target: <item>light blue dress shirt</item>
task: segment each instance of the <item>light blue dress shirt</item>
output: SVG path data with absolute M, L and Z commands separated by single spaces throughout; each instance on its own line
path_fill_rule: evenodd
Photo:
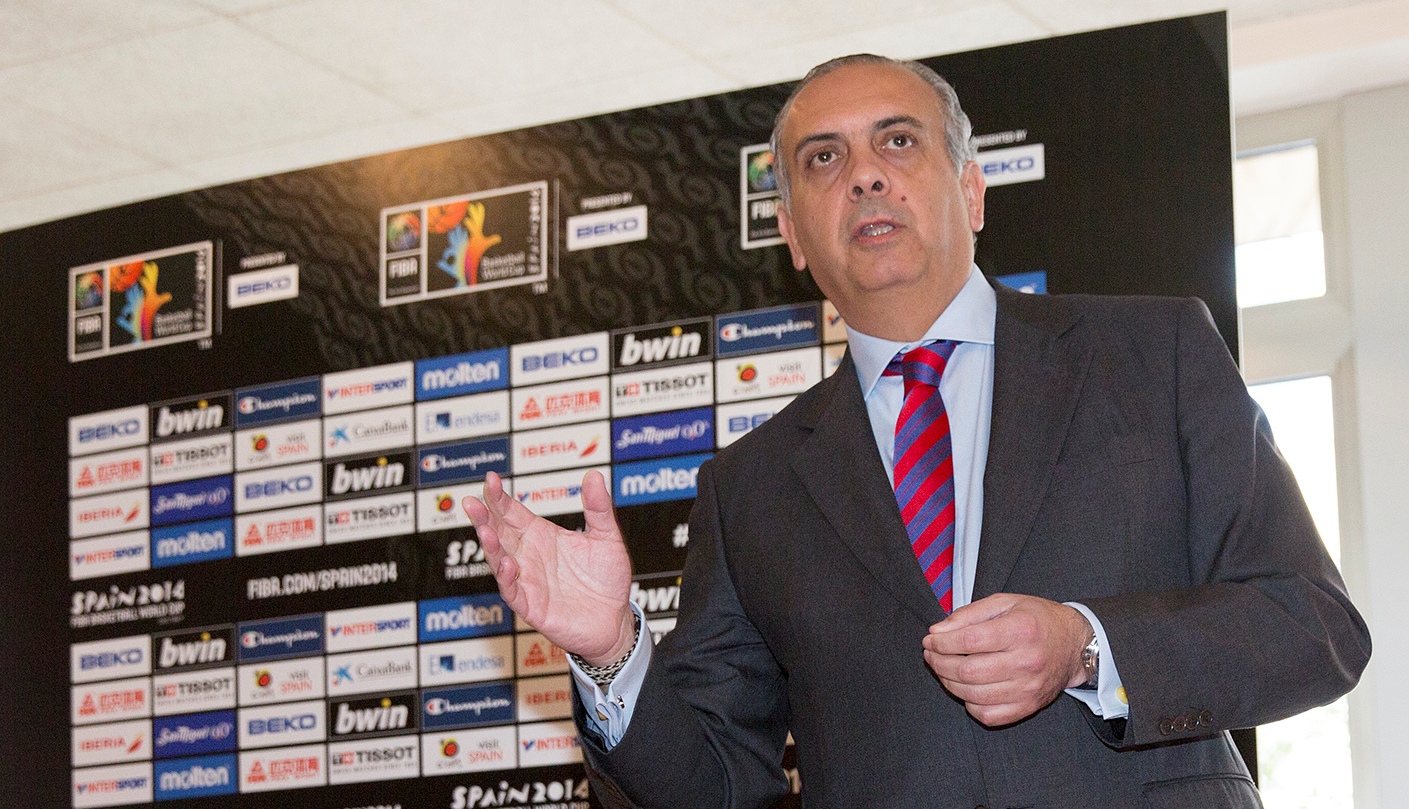
M 895 355 L 928 342 L 944 339 L 961 341 L 948 361 L 939 389 L 950 421 L 955 485 L 956 518 L 952 599 L 956 609 L 971 602 L 982 524 L 984 474 L 987 460 L 992 408 L 996 294 L 975 265 L 964 287 L 918 342 L 898 343 L 867 335 L 847 327 L 848 347 L 858 375 L 878 452 L 894 487 L 893 451 L 895 426 L 903 400 L 903 378 L 882 374 Z M 609 748 L 619 741 L 629 722 L 649 662 L 652 645 L 640 608 L 633 603 L 631 608 L 642 617 L 642 636 L 625 667 L 605 690 L 594 683 L 570 660 L 574 680 L 589 716 Z M 1089 621 L 1102 646 L 1098 691 L 1070 689 L 1065 692 L 1085 703 L 1094 713 L 1110 720 L 1129 715 L 1107 637 L 1098 619 L 1083 604 L 1067 602 Z

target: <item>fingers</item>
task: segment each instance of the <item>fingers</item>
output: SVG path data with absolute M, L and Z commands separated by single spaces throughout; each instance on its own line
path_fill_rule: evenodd
M 591 470 L 584 475 L 581 494 L 587 533 L 598 538 L 620 539 L 620 531 L 615 518 L 611 497 L 604 476 L 598 470 Z
M 999 617 L 1011 611 L 1019 602 L 1009 594 L 1000 593 L 989 596 L 956 609 L 942 621 L 930 627 L 931 632 L 945 632 L 985 622 Z

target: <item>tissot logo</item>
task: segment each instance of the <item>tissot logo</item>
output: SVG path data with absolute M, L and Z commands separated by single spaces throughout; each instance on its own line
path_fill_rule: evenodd
M 324 465 L 324 485 L 329 499 L 357 496 L 366 494 L 397 491 L 410 488 L 413 480 L 407 469 L 414 463 L 411 452 L 392 453 L 338 461 Z
M 329 504 L 324 511 L 324 541 L 329 544 L 413 533 L 415 529 L 415 495 L 411 491 Z
M 677 361 L 705 358 L 711 355 L 711 322 L 706 318 L 655 327 L 612 333 L 613 355 L 613 368 L 632 368 Z
M 194 711 L 234 708 L 236 704 L 236 681 L 234 668 L 229 666 L 218 668 L 208 668 L 171 674 L 162 674 L 153 677 L 153 713 L 158 716 L 177 714 L 188 714 Z
M 192 436 L 231 428 L 232 394 L 227 392 L 157 404 L 151 408 L 150 417 L 154 441 Z

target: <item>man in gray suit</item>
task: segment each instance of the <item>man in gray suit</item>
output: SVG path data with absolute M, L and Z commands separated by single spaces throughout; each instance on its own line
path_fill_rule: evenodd
M 1259 798 L 1227 734 L 1329 702 L 1353 687 L 1369 656 L 1369 635 L 1314 529 L 1296 484 L 1199 301 L 1022 295 L 991 287 L 973 264 L 973 236 L 983 225 L 984 176 L 972 159 L 968 121 L 947 83 L 922 66 L 863 55 L 832 61 L 810 72 L 779 115 L 773 143 L 784 204 L 778 219 L 797 269 L 807 269 L 848 322 L 849 354 L 836 373 L 701 469 L 677 627 L 655 650 L 629 602 L 630 567 L 601 475 L 589 474 L 582 489 L 587 531 L 567 532 L 529 514 L 491 477 L 483 499 L 465 501 L 505 599 L 524 619 L 574 656 L 584 750 L 608 803 L 657 807 L 767 806 L 788 790 L 780 762 L 787 733 L 795 738 L 805 804 L 822 807 L 1256 807 Z M 913 351 L 942 348 L 932 399 L 911 400 Z M 914 458 L 941 446 L 943 455 L 912 504 Z M 906 424 L 928 429 L 944 419 L 938 440 L 912 450 Z

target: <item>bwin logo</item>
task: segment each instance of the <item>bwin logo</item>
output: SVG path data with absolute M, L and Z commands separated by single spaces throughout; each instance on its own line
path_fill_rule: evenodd
M 365 467 L 349 469 L 342 463 L 337 464 L 334 471 L 331 489 L 331 494 L 342 494 L 394 487 L 402 485 L 406 467 L 401 463 L 388 463 L 387 458 L 378 458 L 375 465 Z
M 163 437 L 179 434 L 216 429 L 224 424 L 224 410 L 222 406 L 202 400 L 194 407 L 173 412 L 166 406 L 161 407 L 158 414 L 157 435 Z
M 698 332 L 686 332 L 677 325 L 668 335 L 638 340 L 632 332 L 625 335 L 618 363 L 623 366 L 669 360 L 685 357 L 694 357 L 700 354 L 702 339 Z
M 174 643 L 170 637 L 163 638 L 159 655 L 159 667 L 164 668 L 193 665 L 211 662 L 219 662 L 226 659 L 227 643 L 223 638 L 211 637 L 208 633 L 203 633 L 200 639 L 182 643 Z
M 336 720 L 335 732 L 340 735 L 404 729 L 409 725 L 409 708 L 404 705 L 394 704 L 388 699 L 383 699 L 381 705 L 368 708 L 350 709 L 347 703 L 339 703 Z

